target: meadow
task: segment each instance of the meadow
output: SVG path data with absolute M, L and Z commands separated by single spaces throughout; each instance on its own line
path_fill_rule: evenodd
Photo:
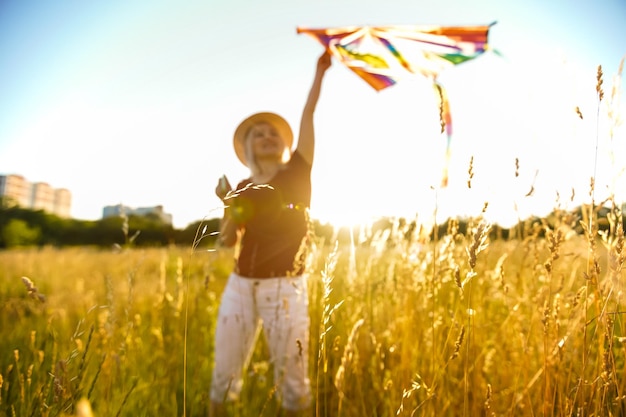
M 599 204 L 593 202 L 577 212 L 554 211 L 550 218 L 523 220 L 504 235 L 480 216 L 462 221 L 451 219 L 442 228 L 397 221 L 384 228 L 361 228 L 352 241 L 314 239 L 307 262 L 311 326 L 309 367 L 314 396 L 314 417 L 471 416 L 626 416 L 626 325 L 624 321 L 624 205 L 610 199 Z M 46 247 L 0 250 L 0 417 L 206 416 L 213 359 L 213 334 L 220 296 L 233 265 L 233 250 L 201 246 L 204 228 L 187 247 L 134 248 L 131 241 L 107 249 L 91 247 Z M 265 344 L 261 338 L 246 370 L 242 397 L 228 408 L 233 417 L 277 416 L 275 386 Z M 599 67 L 597 92 L 602 101 L 602 73 Z
M 607 216 L 608 227 L 600 232 L 591 210 L 587 221 L 564 213 L 550 221 L 521 222 L 514 236 L 497 237 L 480 217 L 471 220 L 462 234 L 457 220 L 448 221 L 447 231 L 440 236 L 400 223 L 374 233 L 363 228 L 352 244 L 339 245 L 317 241 L 309 258 L 309 286 L 311 326 L 310 366 L 316 416 L 429 416 L 626 415 L 625 348 L 626 328 L 622 318 L 624 245 L 622 213 L 616 205 Z M 220 294 L 232 264 L 232 251 L 193 248 L 43 248 L 16 249 L 0 252 L 0 416 L 56 416 L 85 415 L 85 400 L 95 416 L 206 416 L 212 365 L 213 333 Z M 271 368 L 261 339 L 247 370 L 242 399 L 229 410 L 236 417 L 277 415 Z M 581 224 L 583 233 L 574 232 L 574 224 Z

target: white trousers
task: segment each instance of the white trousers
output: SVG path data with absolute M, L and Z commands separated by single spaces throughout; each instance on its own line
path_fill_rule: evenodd
M 306 280 L 303 276 L 260 279 L 247 278 L 231 273 L 222 296 L 215 333 L 215 363 L 211 385 L 211 400 L 218 402 L 237 399 L 241 391 L 243 371 L 247 368 L 253 352 L 259 331 L 262 327 L 269 350 L 271 363 L 274 368 L 274 382 L 277 386 L 282 407 L 287 410 L 300 410 L 308 407 L 311 402 L 311 390 L 308 372 L 309 318 Z

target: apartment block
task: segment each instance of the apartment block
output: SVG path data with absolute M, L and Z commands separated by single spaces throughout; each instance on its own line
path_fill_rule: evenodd
M 72 197 L 70 191 L 64 188 L 60 188 L 58 189 L 54 189 L 54 197 L 53 212 L 57 214 L 59 217 L 68 218 L 71 216 L 71 203 Z
M 32 183 L 31 190 L 32 190 L 30 207 L 35 210 L 43 210 L 50 213 L 53 213 L 54 207 L 54 192 L 52 187 L 47 183 L 42 182 Z
M 0 196 L 21 207 L 36 210 L 42 210 L 60 217 L 69 218 L 71 210 L 71 192 L 64 188 L 53 188 L 48 183 L 42 182 L 31 183 L 21 175 L 11 174 L 7 175 L 0 175 Z
M 2 175 L 0 178 L 0 196 L 5 197 L 9 199 L 16 204 L 22 207 L 30 207 L 31 197 L 31 185 L 22 175 Z

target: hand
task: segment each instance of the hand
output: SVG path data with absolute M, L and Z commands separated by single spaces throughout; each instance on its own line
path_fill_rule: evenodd
M 320 74 L 324 72 L 330 67 L 332 62 L 330 53 L 329 53 L 326 49 L 318 59 L 317 66 L 317 70 Z
M 226 197 L 232 190 L 232 188 L 226 176 L 225 175 L 219 178 L 218 184 L 215 189 L 215 193 L 219 199 L 223 201 Z

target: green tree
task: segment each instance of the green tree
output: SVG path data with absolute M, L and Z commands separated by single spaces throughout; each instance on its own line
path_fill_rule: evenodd
M 40 243 L 41 233 L 39 227 L 31 227 L 26 221 L 19 219 L 12 219 L 2 228 L 2 237 L 5 247 L 9 248 L 12 247 L 34 245 Z

